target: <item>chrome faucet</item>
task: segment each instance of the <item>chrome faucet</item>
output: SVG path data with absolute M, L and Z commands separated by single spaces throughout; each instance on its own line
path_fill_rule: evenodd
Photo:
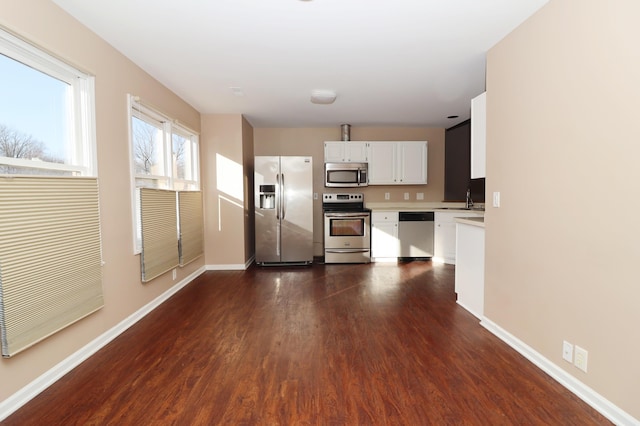
M 471 197 L 470 188 L 468 188 L 466 194 L 466 201 L 465 208 L 467 209 L 471 209 L 473 206 L 473 201 Z

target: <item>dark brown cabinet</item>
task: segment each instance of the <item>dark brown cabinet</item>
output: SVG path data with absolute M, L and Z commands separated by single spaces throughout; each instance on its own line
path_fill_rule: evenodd
M 445 130 L 445 182 L 444 201 L 465 202 L 467 188 L 471 188 L 471 195 L 474 202 L 484 202 L 485 198 L 485 178 L 473 179 L 470 178 L 471 145 L 471 120 L 467 120 L 459 124 L 450 128 Z

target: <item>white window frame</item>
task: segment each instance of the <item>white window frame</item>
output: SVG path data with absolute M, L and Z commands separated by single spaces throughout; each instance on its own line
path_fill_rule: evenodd
M 95 130 L 95 78 L 58 59 L 39 48 L 27 42 L 0 28 L 0 53 L 27 66 L 35 69 L 70 85 L 70 98 L 71 112 L 68 117 L 70 121 L 68 143 L 66 151 L 66 164 L 52 163 L 36 160 L 20 159 L 4 157 L 0 157 L 0 164 L 43 170 L 66 171 L 74 175 L 97 177 L 96 135 Z
M 134 254 L 141 254 L 140 197 L 140 192 L 137 183 L 137 179 L 155 179 L 166 183 L 157 186 L 157 189 L 165 189 L 179 191 L 200 191 L 200 167 L 199 134 L 159 111 L 141 101 L 139 97 L 129 94 L 127 98 L 129 134 L 130 162 L 132 196 L 131 203 L 132 208 L 133 246 Z M 136 174 L 134 139 L 132 121 L 134 117 L 161 127 L 163 134 L 162 144 L 165 175 Z M 175 133 L 189 139 L 192 152 L 196 154 L 191 160 L 195 180 L 178 179 L 174 174 L 172 136 Z M 188 188 L 183 188 L 181 184 L 186 184 Z

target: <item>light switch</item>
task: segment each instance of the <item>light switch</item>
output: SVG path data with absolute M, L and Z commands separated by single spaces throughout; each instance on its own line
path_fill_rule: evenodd
M 493 207 L 500 207 L 500 192 L 493 192 Z

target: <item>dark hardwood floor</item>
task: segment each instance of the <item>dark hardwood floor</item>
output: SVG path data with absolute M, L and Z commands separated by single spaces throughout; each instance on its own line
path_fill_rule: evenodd
M 251 268 L 246 271 L 207 272 L 6 420 L 3 425 L 460 425 L 599 425 L 611 423 L 478 324 L 478 320 L 455 303 L 453 267 L 422 261 L 396 264 L 318 265 L 296 268 Z

